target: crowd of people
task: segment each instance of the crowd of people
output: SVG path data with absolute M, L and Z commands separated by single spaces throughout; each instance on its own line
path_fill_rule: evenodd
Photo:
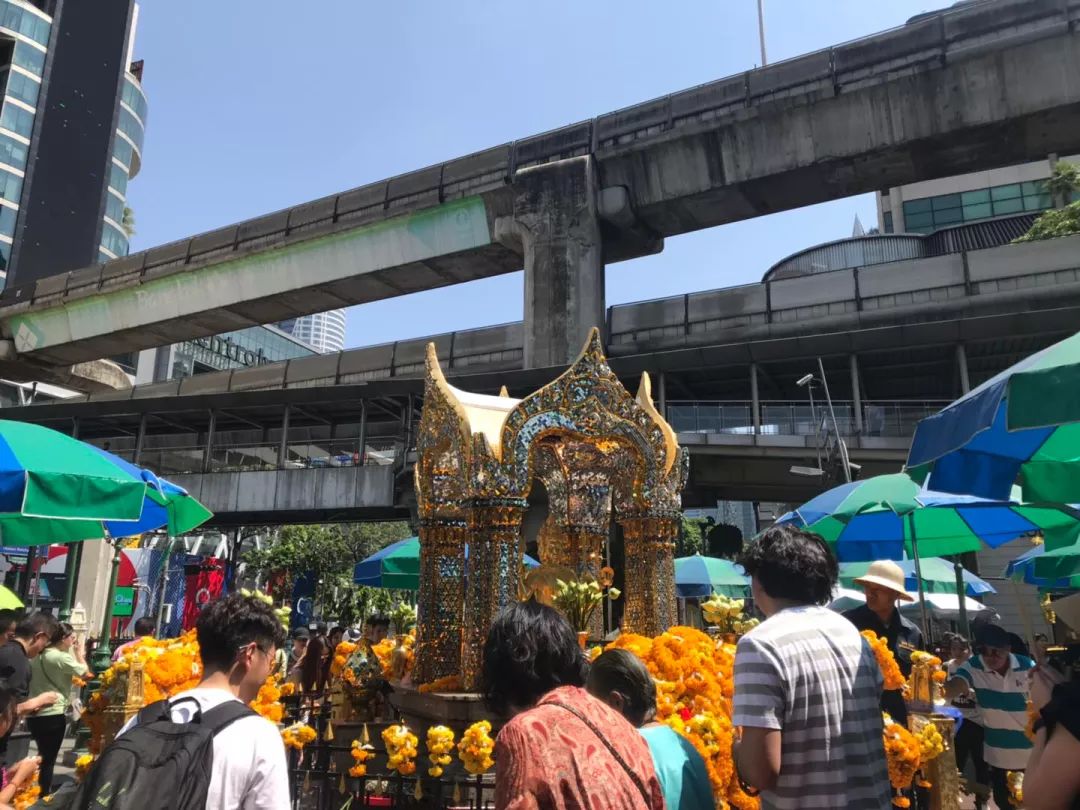
M 882 670 L 860 630 L 871 629 L 887 642 L 904 674 L 910 673 L 912 653 L 924 647 L 921 630 L 899 614 L 898 601 L 907 598 L 900 567 L 887 562 L 874 563 L 859 581 L 867 595 L 866 606 L 842 615 L 825 608 L 837 583 L 838 563 L 821 538 L 787 525 L 767 529 L 746 550 L 740 560 L 750 578 L 754 604 L 766 619 L 738 640 L 734 664 L 733 761 L 740 786 L 767 810 L 890 807 L 893 797 L 882 744 L 883 709 L 901 723 L 907 711 L 902 694 L 883 691 Z M 491 712 L 508 719 L 495 740 L 495 807 L 510 810 L 599 807 L 638 810 L 713 808 L 715 804 L 705 761 L 687 740 L 656 720 L 657 687 L 643 662 L 626 649 L 609 649 L 589 663 L 571 626 L 557 610 L 535 601 L 512 603 L 492 623 L 482 654 L 482 695 Z M 82 791 L 115 789 L 116 753 L 150 751 L 164 729 L 192 729 L 184 744 L 206 756 L 210 769 L 188 787 L 204 791 L 210 810 L 287 810 L 291 805 L 286 756 L 278 728 L 246 707 L 269 676 L 278 671 L 308 692 L 324 688 L 334 647 L 343 639 L 376 643 L 389 632 L 389 621 L 376 616 L 360 630 L 316 624 L 287 636 L 271 606 L 252 597 L 232 593 L 206 606 L 196 624 L 204 675 L 198 686 L 136 716 L 122 729 Z M 945 635 L 940 649 L 948 675 L 943 691 L 963 719 L 955 735 L 958 767 L 972 766 L 975 783 L 986 785 L 999 810 L 1013 806 L 1006 774 L 1026 770 L 1024 799 L 1028 808 L 1080 808 L 1080 689 L 1061 668 L 1047 665 L 1045 638 L 1031 656 L 1018 638 L 991 623 L 976 623 L 974 646 L 957 634 Z M 6 765 L 0 788 L 0 810 L 9 806 L 14 792 L 37 772 L 44 794 L 54 789 L 53 769 L 67 727 L 72 677 L 88 675 L 86 660 L 72 627 L 40 612 L 23 617 L 0 610 L 0 753 Z M 151 797 L 168 778 L 148 767 L 124 771 L 128 795 Z M 22 717 L 37 747 L 37 757 L 18 757 L 8 750 L 11 733 Z M 1029 699 L 1038 715 L 1033 742 L 1027 728 Z M 137 636 L 153 634 L 152 624 L 135 626 Z M 928 797 L 915 792 L 909 799 L 918 808 Z M 981 806 L 990 796 L 976 793 Z

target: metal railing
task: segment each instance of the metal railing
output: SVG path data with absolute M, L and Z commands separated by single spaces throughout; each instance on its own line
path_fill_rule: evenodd
M 291 442 L 286 445 L 284 463 L 281 463 L 279 442 L 269 442 L 214 444 L 207 455 L 206 444 L 188 444 L 166 447 L 144 448 L 140 456 L 140 464 L 165 476 L 188 473 L 291 469 L 315 469 L 395 464 L 400 462 L 403 454 L 401 440 L 392 437 L 367 440 L 362 454 L 357 440 Z
M 802 436 L 825 435 L 832 431 L 831 418 L 825 403 L 816 403 L 812 410 L 808 401 L 760 401 L 760 431 L 755 431 L 752 400 L 739 401 L 675 401 L 667 403 L 667 419 L 677 433 L 702 433 L 709 434 Z M 851 401 L 833 401 L 839 433 L 844 436 L 891 437 L 910 437 L 918 422 L 945 407 L 947 401 L 871 401 L 861 403 L 861 429 L 855 418 L 855 404 Z

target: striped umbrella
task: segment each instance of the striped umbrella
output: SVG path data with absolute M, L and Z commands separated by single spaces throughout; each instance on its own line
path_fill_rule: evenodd
M 929 557 L 920 559 L 922 586 L 925 593 L 957 593 L 956 571 L 954 563 L 938 557 Z M 969 596 L 976 596 L 986 593 L 995 593 L 996 589 L 992 585 L 971 572 L 961 568 L 961 572 L 965 593 Z M 846 587 L 856 587 L 855 580 L 866 574 L 871 562 L 849 562 L 840 564 L 839 580 Z M 905 589 L 914 593 L 919 590 L 919 583 L 913 560 L 905 559 L 896 562 L 905 574 Z
M 695 555 L 675 559 L 675 580 L 677 595 L 681 598 L 707 598 L 715 594 L 736 597 L 750 597 L 750 579 L 739 565 L 729 560 L 695 554 Z

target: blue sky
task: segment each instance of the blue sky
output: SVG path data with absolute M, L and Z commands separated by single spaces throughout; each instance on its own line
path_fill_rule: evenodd
M 185 0 L 181 2 L 143 1 L 135 56 L 146 60 L 144 80 L 150 103 L 143 171 L 128 187 L 138 226 L 132 250 L 149 247 L 557 127 L 747 69 L 759 63 L 755 0 L 683 0 L 662 4 L 653 0 L 549 0 L 543 4 L 487 0 L 377 3 L 370 0 Z M 757 281 L 774 261 L 812 244 L 849 235 L 856 213 L 867 227 L 876 222 L 871 194 L 668 239 L 662 254 L 608 267 L 607 302 L 613 304 Z M 522 310 L 522 274 L 516 274 L 353 308 L 349 314 L 347 346 L 359 346 L 520 319 Z M 913 14 L 943 6 L 938 0 L 834 0 L 827 4 L 801 0 L 766 0 L 768 61 L 777 61 L 899 25 Z

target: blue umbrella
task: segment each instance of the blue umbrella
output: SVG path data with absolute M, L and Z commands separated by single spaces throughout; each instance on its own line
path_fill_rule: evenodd
M 1057 577 L 1039 575 L 1037 569 L 1039 560 L 1048 554 L 1045 544 L 1039 544 L 1009 562 L 1005 571 L 1005 576 L 1037 587 L 1043 590 L 1068 590 L 1080 588 L 1080 575 Z M 1061 547 L 1048 553 L 1053 554 L 1075 554 L 1080 550 L 1068 547 Z

